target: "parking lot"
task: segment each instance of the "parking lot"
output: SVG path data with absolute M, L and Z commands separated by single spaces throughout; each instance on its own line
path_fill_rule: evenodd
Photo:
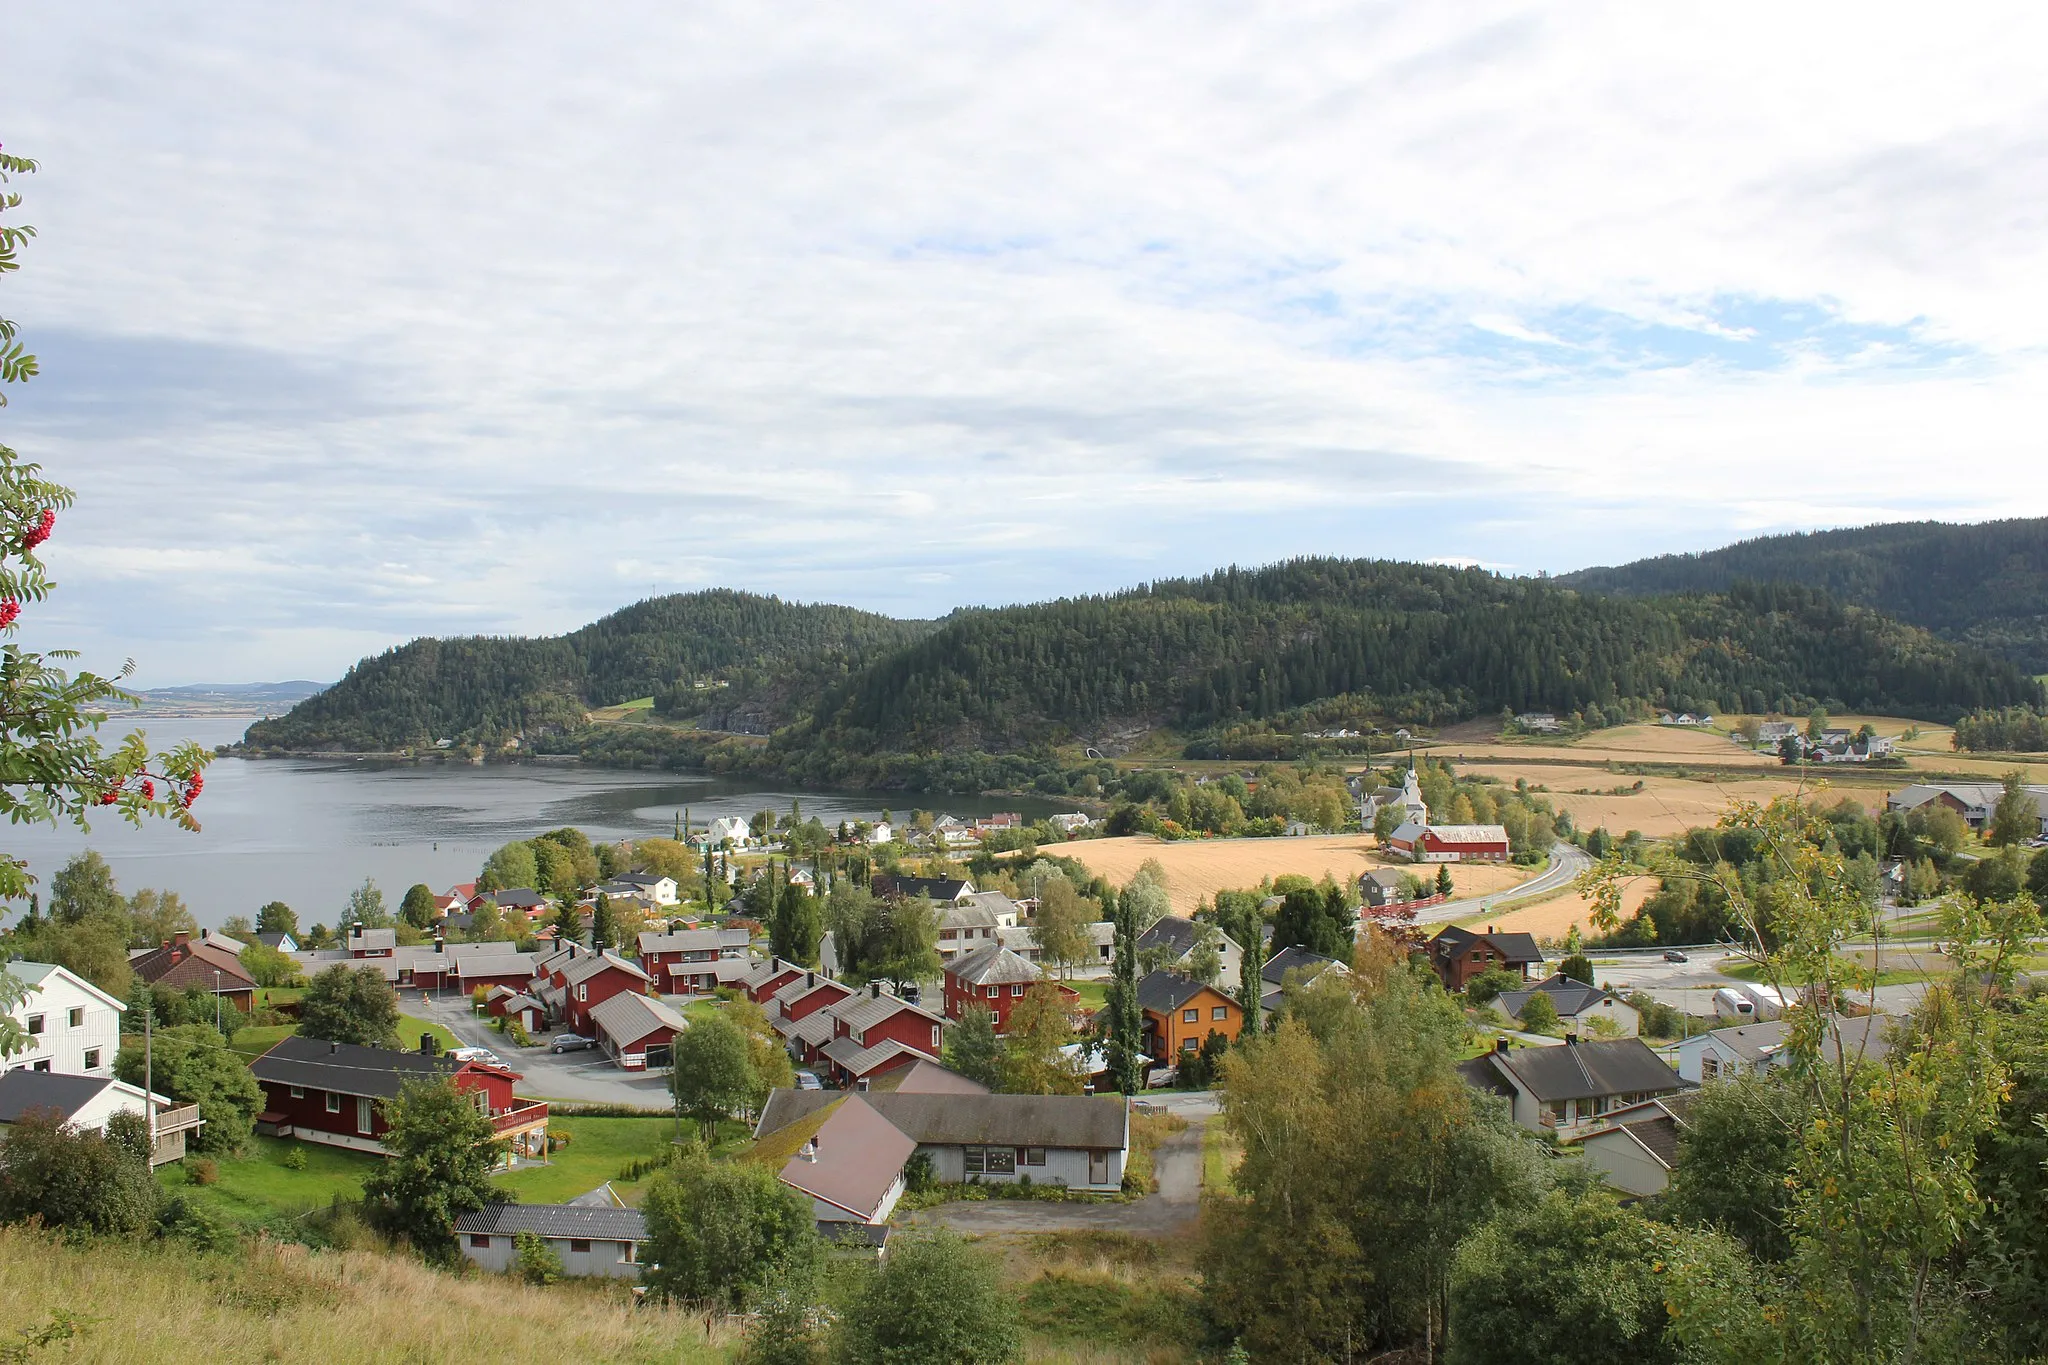
M 517 1094 L 553 1101 L 626 1105 L 661 1111 L 670 1108 L 666 1073 L 622 1072 L 598 1049 L 553 1055 L 545 1046 L 519 1049 L 475 1014 L 467 997 L 450 994 L 439 998 L 413 991 L 402 992 L 402 1008 L 448 1028 L 463 1044 L 487 1047 L 524 1078 L 515 1088 Z

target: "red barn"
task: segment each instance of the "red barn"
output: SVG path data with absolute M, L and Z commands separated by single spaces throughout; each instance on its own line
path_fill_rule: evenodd
M 517 1155 L 545 1153 L 548 1104 L 513 1096 L 513 1085 L 521 1076 L 505 1068 L 424 1052 L 406 1052 L 293 1036 L 284 1038 L 250 1064 L 250 1072 L 264 1089 L 265 1109 L 258 1117 L 259 1132 L 381 1154 L 383 1134 L 389 1129 L 382 1109 L 408 1082 L 452 1080 L 457 1088 L 475 1095 L 480 1108 L 491 1118 L 495 1137 Z
M 1497 825 L 1423 825 L 1410 822 L 1402 824 L 1389 838 L 1389 849 L 1420 863 L 1488 861 L 1506 862 L 1510 856 L 1510 840 L 1503 826 Z
M 969 1004 L 982 1004 L 995 1013 L 997 1032 L 1006 1031 L 1009 1015 L 1031 987 L 1046 979 L 1041 969 L 1008 948 L 995 943 L 961 955 L 944 966 L 944 1017 L 958 1022 Z M 1079 994 L 1062 984 L 1057 988 L 1070 1006 L 1078 1004 Z

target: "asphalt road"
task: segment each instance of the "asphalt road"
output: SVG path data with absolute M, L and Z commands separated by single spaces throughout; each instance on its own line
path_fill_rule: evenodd
M 520 1049 L 474 1014 L 468 998 L 449 994 L 439 998 L 410 990 L 401 992 L 401 1008 L 447 1027 L 463 1044 L 489 1048 L 523 1077 L 514 1090 L 522 1096 L 557 1101 L 627 1105 L 654 1110 L 670 1109 L 666 1073 L 622 1072 L 597 1049 L 553 1055 L 544 1047 Z
M 1502 891 L 1483 896 L 1457 899 L 1429 907 L 1417 914 L 1417 923 L 1440 923 L 1482 914 L 1504 902 L 1519 901 L 1548 892 L 1568 888 L 1582 872 L 1593 865 L 1594 860 L 1576 845 L 1561 841 L 1553 846 L 1551 863 L 1546 870 L 1533 879 Z

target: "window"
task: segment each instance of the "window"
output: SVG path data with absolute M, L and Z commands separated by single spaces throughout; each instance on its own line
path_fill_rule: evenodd
M 1719 1058 L 1708 1053 L 1702 1060 L 1702 1079 L 1714 1079 L 1718 1076 L 1720 1068 Z
M 1182 1011 L 1182 1022 L 1191 1024 L 1199 1022 L 1200 1016 L 1199 1008 L 1189 1008 Z
M 1013 1174 L 1016 1167 L 1016 1150 L 1012 1148 L 993 1148 L 986 1148 L 986 1171 L 990 1174 Z
M 47 1058 L 34 1062 L 32 1069 L 37 1072 L 47 1073 L 51 1071 L 51 1061 Z
M 934 1050 L 941 1048 L 942 1026 L 934 1023 L 931 1028 L 931 1036 L 932 1046 Z
M 1022 983 L 1012 984 L 1011 991 L 1012 998 L 1020 998 L 1024 995 L 1025 987 Z
M 325 1112 L 337 1114 L 341 1112 L 341 1095 L 334 1092 L 326 1092 L 325 1097 Z
M 305 1095 L 305 1091 L 303 1087 L 298 1085 L 291 1085 L 289 1089 L 290 1098 L 297 1099 L 302 1099 Z
M 45 1016 L 38 1014 L 29 1016 L 27 1020 L 27 1033 L 31 1036 L 42 1036 L 45 1031 Z
M 1000 993 L 1000 986 L 987 986 L 985 990 L 986 997 L 990 999 L 995 999 L 999 997 Z
M 370 1097 L 358 1095 L 356 1103 L 356 1122 L 358 1133 L 367 1135 L 373 1132 L 373 1109 Z
M 67 1012 L 67 1028 L 80 1028 L 84 1022 L 84 1011 L 82 1007 L 70 1007 Z
M 1211 1007 L 1211 1016 L 1212 1021 L 1222 1021 L 1227 1020 L 1228 1012 L 1228 1007 L 1221 1005 Z
M 984 1173 L 985 1168 L 984 1159 L 984 1148 L 969 1145 L 963 1149 L 964 1153 L 963 1167 L 965 1173 L 971 1175 Z
M 577 987 L 576 997 L 579 1002 L 587 1001 L 587 984 L 579 984 Z
M 1182 1040 L 1181 1049 L 1184 1053 L 1193 1053 L 1197 1051 L 1199 1045 L 1197 1040 L 1191 1036 Z
M 580 1253 L 587 1254 L 590 1250 L 590 1240 L 585 1238 L 571 1238 L 569 1242 L 569 1248 L 572 1253 Z
M 619 1243 L 620 1251 L 619 1261 L 624 1264 L 636 1264 L 636 1246 L 633 1242 L 627 1241 Z
M 469 1239 L 469 1246 L 478 1249 L 488 1249 L 491 1244 L 491 1237 L 487 1234 L 470 1234 Z
M 1021 1162 L 1027 1166 L 1036 1166 L 1043 1167 L 1046 1163 L 1046 1149 L 1039 1147 L 1022 1149 Z
M 101 1049 L 94 1048 L 85 1050 L 83 1064 L 85 1069 L 89 1071 L 96 1068 L 100 1065 Z

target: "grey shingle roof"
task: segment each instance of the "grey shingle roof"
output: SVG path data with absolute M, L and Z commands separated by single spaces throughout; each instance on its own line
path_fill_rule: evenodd
M 504 1203 L 460 1214 L 455 1221 L 456 1233 L 510 1235 L 529 1230 L 545 1237 L 641 1242 L 646 1240 L 645 1218 L 639 1209 L 567 1204 L 522 1204 Z
M 665 1028 L 679 1034 L 689 1026 L 686 1019 L 664 1001 L 632 992 L 620 992 L 591 1007 L 590 1018 L 619 1046 L 628 1046 Z
M 0 1124 L 18 1123 L 31 1109 L 54 1109 L 65 1121 L 102 1092 L 112 1082 L 106 1078 L 79 1076 L 20 1068 L 0 1076 Z
M 1095 1096 L 1050 1096 L 889 1091 L 874 1090 L 862 1097 L 879 1113 L 921 1145 L 989 1144 L 1118 1150 L 1125 1144 L 1126 1108 L 1122 1098 Z M 756 1136 L 764 1136 L 811 1115 L 840 1096 L 836 1092 L 775 1090 L 764 1108 Z
M 1301 972 L 1301 979 L 1312 979 L 1332 966 L 1341 965 L 1336 958 L 1312 952 L 1297 945 L 1283 949 L 1267 960 L 1260 971 L 1262 980 L 1273 987 L 1283 985 L 1287 971 Z
M 979 986 L 1035 982 L 1043 979 L 1043 972 L 1035 965 L 999 943 L 993 943 L 960 956 L 945 965 L 945 972 L 967 985 Z
M 1451 955 L 1461 953 L 1473 943 L 1485 938 L 1511 963 L 1520 964 L 1542 962 L 1544 958 L 1532 935 L 1525 933 L 1484 933 L 1455 926 L 1448 926 L 1431 939 L 1431 949 L 1441 957 L 1447 947 Z
M 302 1086 L 344 1094 L 389 1098 L 397 1096 L 406 1080 L 433 1080 L 453 1075 L 464 1063 L 446 1056 L 359 1046 L 292 1035 L 283 1039 L 249 1064 L 250 1073 L 259 1081 Z
M 561 970 L 565 986 L 573 987 L 598 975 L 608 969 L 621 969 L 643 981 L 650 980 L 646 972 L 635 963 L 606 950 L 602 953 L 594 953 L 564 965 Z
M 1500 998 L 1503 1010 L 1511 1017 L 1519 1017 L 1523 1007 L 1534 994 L 1541 992 L 1549 995 L 1560 1017 L 1572 1017 L 1595 1005 L 1613 993 L 1607 990 L 1592 987 L 1559 973 L 1527 989 L 1503 992 Z
M 1678 1090 L 1684 1082 L 1639 1037 L 1615 1040 L 1569 1043 L 1565 1046 L 1530 1047 L 1491 1053 L 1484 1059 L 1509 1072 L 1536 1098 L 1545 1102 Z
M 1156 971 L 1149 974 L 1138 983 L 1138 996 L 1141 1009 L 1164 1013 L 1180 1008 L 1184 1002 L 1206 989 L 1217 989 L 1187 977 L 1165 971 Z
M 862 1031 L 886 1020 L 898 1013 L 907 1011 L 935 1023 L 944 1023 L 943 1017 L 888 993 L 876 997 L 864 992 L 832 1008 L 833 1014 L 855 1032 Z

